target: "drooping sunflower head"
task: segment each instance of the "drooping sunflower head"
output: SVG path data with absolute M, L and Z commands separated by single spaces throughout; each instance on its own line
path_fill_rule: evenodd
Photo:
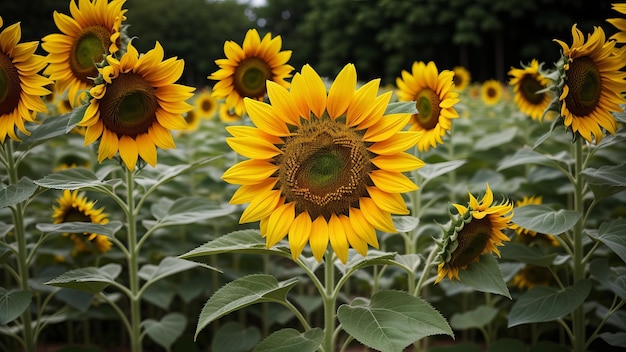
M 62 196 L 57 199 L 57 205 L 53 207 L 54 212 L 52 216 L 54 224 L 58 224 L 70 222 L 87 222 L 97 224 L 107 224 L 109 220 L 107 214 L 103 212 L 104 208 L 95 209 L 95 202 L 89 200 L 77 190 L 73 191 L 68 190 L 64 190 Z M 105 235 L 93 233 L 85 233 L 81 234 L 75 233 L 64 233 L 63 235 L 69 237 L 75 244 L 75 249 L 74 254 L 87 252 L 104 253 L 110 250 L 111 244 L 109 238 Z
M 443 143 L 442 136 L 453 127 L 451 120 L 459 116 L 453 105 L 459 102 L 458 93 L 454 91 L 454 85 L 453 80 L 454 72 L 444 69 L 440 74 L 432 61 L 427 64 L 423 62 L 414 62 L 412 66 L 412 72 L 402 71 L 401 76 L 395 79 L 398 89 L 397 93 L 399 101 L 416 101 L 417 114 L 413 114 L 410 123 L 410 129 L 423 134 L 417 144 L 419 150 L 424 151 Z
M 458 213 L 454 215 L 450 214 L 451 221 L 442 238 L 438 243 L 440 250 L 437 255 L 439 261 L 437 283 L 446 277 L 459 280 L 459 270 L 465 270 L 470 263 L 479 261 L 482 255 L 492 253 L 501 256 L 497 246 L 502 246 L 504 242 L 509 241 L 509 237 L 504 234 L 503 230 L 510 227 L 510 221 L 513 216 L 513 206 L 507 199 L 499 203 L 494 203 L 492 191 L 487 183 L 485 194 L 480 202 L 470 193 L 470 200 L 467 207 L 459 204 L 452 204 Z
M 170 130 L 180 130 L 186 128 L 187 124 L 182 114 L 190 110 L 192 106 L 185 101 L 193 95 L 194 88 L 175 83 L 184 71 L 184 61 L 175 57 L 163 61 L 164 52 L 162 46 L 157 42 L 155 47 L 140 57 L 130 40 L 124 55 L 118 60 L 111 55 L 107 56 L 108 65 L 99 68 L 100 74 L 97 84 L 90 91 L 91 99 L 83 118 L 77 125 L 86 127 L 85 138 L 85 146 L 99 140 L 98 161 L 102 162 L 105 158 L 113 158 L 118 152 L 127 169 L 133 170 L 139 157 L 152 166 L 156 166 L 157 156 L 156 146 L 163 149 L 176 148 Z
M 198 117 L 207 119 L 212 118 L 217 110 L 217 101 L 212 95 L 210 90 L 203 89 L 195 95 L 195 112 L 198 116 Z
M 245 107 L 243 101 L 246 97 L 262 101 L 266 95 L 266 80 L 272 81 L 286 88 L 290 85 L 285 79 L 290 78 L 293 67 L 287 63 L 291 56 L 291 50 L 281 51 L 282 41 L 280 35 L 273 38 L 269 32 L 261 39 L 256 29 L 250 29 L 246 34 L 242 46 L 233 41 L 226 41 L 224 45 L 225 59 L 219 59 L 214 62 L 221 68 L 207 78 L 218 81 L 213 88 L 213 96 L 217 99 L 224 99 L 229 109 L 234 109 L 234 115 L 241 116 L 245 113 Z
M 418 188 L 404 173 L 422 166 L 424 162 L 404 151 L 417 143 L 420 132 L 402 130 L 411 117 L 409 113 L 383 115 L 393 92 L 378 95 L 379 80 L 373 80 L 356 89 L 356 68 L 350 63 L 341 70 L 328 91 L 320 77 L 310 65 L 305 65 L 300 73 L 294 75 L 290 90 L 268 80 L 267 86 L 270 104 L 250 99 L 245 99 L 246 109 L 254 126 L 232 126 L 226 128 L 232 137 L 226 139 L 231 148 L 248 159 L 229 168 L 222 177 L 226 182 L 242 185 L 231 198 L 231 203 L 238 204 L 250 203 L 241 215 L 240 223 L 260 221 L 260 228 L 268 247 L 273 246 L 287 235 L 292 256 L 297 259 L 308 242 L 315 258 L 320 262 L 329 243 L 339 259 L 346 263 L 349 246 L 364 256 L 369 245 L 377 247 L 376 229 L 392 233 L 396 232 L 390 214 L 409 214 L 401 194 Z
M 555 247 L 560 245 L 559 241 L 552 235 L 548 234 L 538 233 L 535 231 L 524 228 L 512 222 L 510 228 L 516 232 L 516 240 L 525 244 L 530 245 L 538 243 L 542 243 L 549 246 Z M 517 208 L 528 205 L 538 205 L 542 204 L 542 196 L 531 196 L 529 197 L 523 197 L 523 199 L 516 201 L 515 208 Z
M 497 80 L 491 79 L 483 82 L 481 86 L 481 98 L 484 104 L 488 106 L 492 106 L 497 104 L 500 100 L 503 93 L 503 89 L 501 83 Z
M 39 44 L 35 42 L 19 43 L 21 36 L 21 28 L 19 22 L 2 29 L 0 33 L 0 143 L 3 143 L 8 135 L 11 140 L 20 141 L 16 133 L 16 128 L 25 135 L 29 135 L 24 121 L 35 122 L 36 112 L 47 112 L 47 107 L 41 97 L 51 93 L 46 87 L 53 83 L 49 79 L 38 74 L 46 65 L 44 57 L 34 54 Z M 0 29 L 3 25 L 3 21 L 0 16 Z
M 534 265 L 528 264 L 514 276 L 510 284 L 521 289 L 530 289 L 537 286 L 549 286 L 553 279 L 552 274 L 548 268 Z
M 626 43 L 626 18 L 617 18 L 607 19 L 607 21 L 613 25 L 618 31 L 618 32 L 611 36 L 609 39 L 615 40 L 618 43 Z M 622 14 L 622 15 L 626 15 L 626 3 L 618 3 L 616 4 L 612 4 L 612 9 Z
M 508 83 L 514 88 L 514 100 L 521 112 L 529 116 L 534 120 L 541 121 L 546 110 L 550 104 L 553 98 L 549 91 L 544 90 L 549 86 L 550 81 L 541 71 L 541 66 L 537 60 L 533 59 L 529 65 L 522 68 L 513 68 L 507 73 L 512 77 Z
M 127 10 L 122 8 L 126 0 L 79 0 L 77 5 L 75 0 L 71 0 L 70 5 L 70 16 L 55 11 L 53 16 L 60 33 L 49 34 L 42 39 L 42 48 L 48 52 L 47 60 L 49 64 L 44 73 L 56 82 L 56 87 L 60 93 L 68 90 L 68 97 L 71 105 L 76 106 L 80 103 L 77 98 L 80 90 L 87 90 L 93 86 L 93 79 L 98 76 L 96 64 L 101 62 L 106 55 L 116 53 L 122 45 L 122 22 L 126 19 L 125 14 Z
M 457 66 L 453 68 L 454 77 L 453 75 L 454 89 L 459 92 L 463 91 L 470 85 L 471 81 L 471 74 L 465 67 L 461 66 Z
M 560 112 L 566 127 L 589 142 L 599 143 L 603 136 L 602 128 L 612 134 L 616 132 L 616 122 L 612 112 L 620 112 L 624 110 L 619 106 L 626 103 L 623 93 L 626 92 L 626 72 L 621 70 L 626 64 L 626 50 L 616 50 L 614 40 L 606 41 L 604 32 L 601 27 L 595 27 L 593 33 L 588 36 L 586 42 L 584 35 L 574 24 L 572 30 L 573 42 L 571 46 L 559 40 L 554 39 L 562 48 L 562 58 L 557 65 L 557 70 L 562 73 L 562 80 L 555 85 L 561 89 L 559 97 L 561 104 Z

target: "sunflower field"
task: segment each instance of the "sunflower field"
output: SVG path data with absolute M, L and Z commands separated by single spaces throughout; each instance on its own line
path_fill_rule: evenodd
M 568 23 L 569 35 L 549 41 L 557 59 L 553 63 L 534 59 L 506 70 L 506 79 L 473 79 L 471 70 L 461 65 L 446 66 L 418 57 L 387 79 L 371 77 L 372 66 L 346 62 L 330 68 L 292 62 L 303 56 L 285 45 L 282 35 L 249 26 L 243 36 L 219 42 L 220 56 L 206 59 L 216 64 L 199 85 L 191 77 L 208 66 L 171 54 L 160 40 L 147 43 L 133 33 L 131 0 L 71 0 L 50 14 L 55 29 L 35 41 L 23 40 L 22 22 L 8 23 L 0 11 L 0 348 L 6 352 L 272 351 L 291 352 L 444 351 L 616 351 L 626 349 L 626 86 L 626 4 L 611 4 L 610 33 L 597 24 L 587 31 L 575 23 Z

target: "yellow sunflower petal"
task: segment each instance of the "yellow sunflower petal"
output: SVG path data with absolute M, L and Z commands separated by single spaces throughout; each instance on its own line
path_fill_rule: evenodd
M 292 254 L 292 258 L 295 260 L 299 257 L 303 250 L 305 246 L 308 242 L 311 235 L 312 226 L 312 222 L 310 217 L 307 212 L 302 212 L 295 218 L 289 231 L 288 236 L 290 250 Z
M 318 216 L 313 222 L 311 228 L 311 232 L 309 241 L 312 252 L 315 258 L 319 262 L 321 262 L 327 248 L 329 240 L 329 227 L 326 221 L 323 216 Z M 332 265 L 331 263 L 327 263 L 327 265 Z

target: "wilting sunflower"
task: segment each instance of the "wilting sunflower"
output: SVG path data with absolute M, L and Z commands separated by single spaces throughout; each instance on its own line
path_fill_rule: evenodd
M 548 78 L 541 73 L 541 66 L 537 60 L 533 59 L 529 65 L 520 69 L 512 67 L 508 74 L 512 77 L 508 83 L 513 87 L 515 95 L 514 100 L 521 112 L 529 116 L 534 120 L 541 121 L 544 114 L 552 99 L 551 95 L 548 91 L 538 92 L 547 88 L 550 82 Z
M 484 82 L 481 86 L 481 98 L 484 104 L 488 106 L 492 106 L 497 104 L 500 100 L 503 93 L 503 89 L 501 83 L 497 80 L 492 79 Z
M 104 208 L 95 209 L 95 202 L 89 200 L 77 190 L 73 191 L 68 190 L 64 190 L 62 196 L 57 199 L 57 205 L 53 206 L 54 212 L 52 216 L 54 224 L 58 224 L 70 222 L 86 222 L 103 225 L 108 223 L 108 215 L 103 212 Z M 77 233 L 64 233 L 63 236 L 69 236 L 75 244 L 75 253 L 90 252 L 104 253 L 110 250 L 111 244 L 109 238 L 105 235 L 93 233 L 75 234 Z
M 21 141 L 16 133 L 15 128 L 27 135 L 31 134 L 25 128 L 25 121 L 35 122 L 36 112 L 47 112 L 46 103 L 39 97 L 51 94 L 45 87 L 53 83 L 48 79 L 38 74 L 46 65 L 44 57 L 34 54 L 38 46 L 38 42 L 31 42 L 19 43 L 21 36 L 21 28 L 18 22 L 3 29 L 0 33 L 0 143 L 4 144 L 7 134 L 12 140 Z M 4 24 L 0 16 L 0 28 Z
M 305 65 L 300 73 L 294 75 L 290 90 L 268 80 L 267 86 L 270 104 L 250 99 L 245 100 L 246 108 L 255 127 L 246 126 L 226 127 L 231 136 L 226 142 L 237 152 L 248 158 L 227 170 L 222 177 L 226 182 L 242 185 L 231 198 L 231 203 L 238 204 L 250 203 L 241 216 L 240 223 L 260 221 L 260 228 L 268 247 L 273 246 L 287 235 L 292 255 L 296 259 L 308 242 L 315 258 L 320 262 L 329 243 L 340 260 L 346 262 L 350 246 L 364 256 L 369 245 L 377 247 L 376 229 L 391 233 L 397 232 L 390 214 L 409 214 L 401 194 L 418 188 L 403 172 L 421 167 L 424 162 L 404 151 L 414 145 L 419 137 L 419 132 L 402 130 L 411 117 L 408 113 L 383 115 L 393 92 L 377 95 L 380 80 L 373 80 L 356 90 L 357 78 L 355 66 L 349 63 L 341 71 L 332 84 L 328 93 L 320 76 L 309 65 Z
M 530 289 L 537 286 L 549 286 L 553 279 L 552 274 L 548 268 L 534 265 L 528 264 L 515 275 L 510 284 L 517 287 L 521 289 Z
M 461 66 L 457 66 L 453 68 L 454 76 L 453 75 L 454 88 L 456 91 L 461 92 L 465 90 L 469 86 L 471 82 L 471 75 L 469 71 L 465 67 Z
M 459 204 L 453 204 L 459 214 L 455 216 L 451 215 L 450 227 L 445 231 L 442 240 L 437 244 L 441 247 L 438 256 L 440 261 L 436 283 L 446 277 L 459 280 L 459 270 L 465 270 L 470 263 L 479 261 L 482 255 L 492 253 L 501 256 L 497 246 L 502 246 L 503 242 L 511 240 L 501 231 L 510 227 L 510 221 L 513 216 L 513 206 L 508 200 L 501 203 L 493 203 L 493 193 L 487 183 L 485 194 L 479 203 L 475 197 L 470 193 L 470 199 L 467 207 Z
M 217 99 L 224 99 L 228 109 L 234 109 L 234 115 L 241 116 L 245 113 L 245 109 L 243 101 L 246 97 L 262 101 L 266 94 L 266 81 L 270 80 L 288 89 L 289 83 L 284 80 L 290 77 L 293 67 L 287 63 L 293 53 L 289 50 L 281 51 L 282 41 L 280 35 L 272 38 L 269 32 L 261 39 L 255 28 L 247 31 L 242 47 L 233 41 L 226 41 L 224 45 L 224 51 L 227 58 L 214 61 L 221 68 L 207 78 L 218 81 L 213 88 L 213 96 Z
M 192 106 L 184 101 L 193 95 L 194 88 L 173 83 L 178 80 L 184 70 L 184 61 L 175 57 L 163 61 L 164 50 L 157 41 L 155 47 L 140 57 L 130 40 L 127 45 L 126 53 L 118 60 L 111 55 L 107 56 L 108 66 L 99 69 L 101 76 L 100 83 L 90 90 L 91 99 L 83 118 L 77 125 L 87 127 L 85 137 L 85 145 L 89 145 L 100 138 L 97 161 L 101 162 L 106 158 L 112 158 L 119 152 L 121 158 L 128 169 L 133 170 L 139 157 L 152 166 L 156 166 L 157 156 L 156 146 L 163 149 L 176 148 L 169 129 L 185 129 L 187 124 L 182 114 L 190 110 Z
M 101 62 L 107 54 L 117 53 L 121 44 L 121 23 L 127 18 L 123 15 L 128 11 L 122 8 L 126 0 L 79 0 L 78 4 L 73 0 L 69 3 L 71 16 L 55 11 L 53 15 L 56 25 L 61 33 L 49 34 L 42 39 L 42 48 L 48 52 L 47 60 L 49 64 L 44 73 L 56 82 L 56 87 L 60 93 L 68 89 L 68 96 L 71 106 L 77 106 L 79 90 L 87 90 L 94 85 L 93 79 L 99 75 L 95 64 Z
M 196 94 L 195 101 L 195 112 L 199 118 L 211 118 L 215 113 L 217 109 L 217 104 L 216 100 L 212 95 L 211 91 L 204 89 Z
M 561 115 L 564 120 L 564 125 L 590 142 L 599 143 L 603 136 L 602 128 L 614 135 L 616 128 L 616 122 L 611 112 L 619 112 L 623 111 L 619 104 L 625 104 L 626 100 L 622 94 L 626 89 L 626 72 L 620 71 L 626 64 L 626 50 L 616 50 L 614 41 L 606 41 L 604 31 L 599 27 L 595 27 L 593 34 L 589 35 L 586 43 L 583 33 L 573 25 L 572 30 L 573 42 L 571 47 L 559 40 L 555 40 L 562 48 L 564 60 L 559 61 L 564 65 L 556 68 L 564 71 L 565 80 L 559 99 L 561 103 Z
M 610 39 L 614 40 L 619 43 L 626 43 L 626 18 L 615 18 L 611 19 L 606 20 L 620 31 L 616 33 L 609 38 Z M 622 3 L 620 4 L 612 4 L 612 9 L 626 16 L 626 3 Z
M 427 64 L 423 62 L 413 62 L 411 73 L 403 70 L 400 77 L 396 78 L 396 82 L 398 89 L 397 93 L 399 101 L 416 101 L 417 114 L 413 114 L 410 123 L 410 129 L 423 133 L 417 144 L 419 150 L 424 151 L 443 143 L 442 136 L 451 129 L 452 125 L 451 119 L 459 116 L 453 105 L 459 102 L 458 93 L 454 91 L 453 77 L 454 73 L 448 70 L 443 70 L 440 74 L 432 61 Z
M 520 227 L 520 226 L 512 222 L 510 228 L 514 230 L 517 233 L 516 240 L 525 244 L 530 245 L 533 243 L 543 243 L 553 247 L 560 246 L 559 241 L 552 235 L 548 234 L 538 233 L 535 231 Z M 517 208 L 528 205 L 538 205 L 542 204 L 542 196 L 531 196 L 529 197 L 524 197 L 523 199 L 516 201 L 515 208 Z

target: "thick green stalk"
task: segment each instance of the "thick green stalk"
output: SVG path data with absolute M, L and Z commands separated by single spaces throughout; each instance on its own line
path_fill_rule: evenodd
M 332 250 L 326 250 L 324 261 L 325 275 L 325 291 L 323 295 L 324 313 L 324 336 L 323 347 L 325 352 L 333 352 L 335 343 L 334 337 L 335 327 L 335 309 L 336 303 L 334 276 L 333 254 Z
M 138 352 L 142 351 L 141 344 L 141 331 L 140 326 L 141 322 L 140 309 L 139 284 L 138 269 L 138 259 L 139 255 L 137 246 L 136 215 L 134 196 L 134 173 L 130 170 L 126 170 L 127 206 L 127 230 L 128 262 L 129 282 L 131 294 L 130 299 L 131 319 L 130 323 L 131 327 L 130 335 L 131 351 Z
M 584 181 L 582 176 L 583 158 L 582 138 L 578 136 L 575 146 L 575 179 L 574 210 L 582 215 L 574 227 L 573 237 L 574 249 L 573 247 L 574 284 L 585 278 L 584 265 L 583 239 L 584 217 L 582 216 L 584 213 L 583 195 L 584 185 Z M 583 303 L 573 312 L 572 318 L 573 322 L 574 352 L 584 352 L 586 344 L 584 314 Z

